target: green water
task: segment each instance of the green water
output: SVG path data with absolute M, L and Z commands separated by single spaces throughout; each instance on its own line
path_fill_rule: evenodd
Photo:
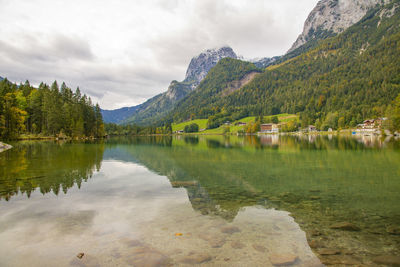
M 370 137 L 361 138 L 266 136 L 261 137 L 181 136 L 177 137 L 114 138 L 105 141 L 84 143 L 22 142 L 12 144 L 15 148 L 0 154 L 0 266 L 186 266 L 196 264 L 207 266 L 274 266 L 278 258 L 296 259 L 287 264 L 294 266 L 349 265 L 383 266 L 375 257 L 382 256 L 396 261 L 400 255 L 400 142 L 392 140 L 381 140 Z M 353 224 L 359 231 L 332 229 L 332 225 L 344 222 Z M 75 256 L 80 252 L 86 253 L 81 260 Z

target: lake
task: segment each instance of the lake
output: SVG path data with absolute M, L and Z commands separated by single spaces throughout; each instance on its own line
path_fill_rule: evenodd
M 14 148 L 0 154 L 0 266 L 187 266 L 197 264 L 205 266 L 290 266 L 359 265 L 371 266 L 398 262 L 400 254 L 400 141 L 378 139 L 370 137 L 350 138 L 331 136 L 275 136 L 255 137 L 193 136 L 113 138 L 96 142 L 77 142 L 29 141 L 12 143 Z

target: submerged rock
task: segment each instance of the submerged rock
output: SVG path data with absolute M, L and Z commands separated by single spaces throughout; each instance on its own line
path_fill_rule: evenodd
M 227 226 L 222 228 L 221 227 L 221 232 L 224 233 L 228 234 L 232 234 L 236 232 L 240 232 L 240 229 L 238 227 L 234 226 Z
M 99 267 L 101 266 L 99 262 L 96 257 L 88 255 L 84 255 L 86 256 L 82 258 L 75 258 L 69 262 L 70 266 L 85 267 Z M 79 255 L 78 253 L 77 257 Z
M 212 248 L 217 248 L 222 247 L 225 243 L 225 239 L 219 238 L 218 239 L 214 239 L 208 240 L 209 243 Z
M 186 256 L 179 260 L 179 262 L 186 264 L 199 264 L 210 261 L 213 258 L 208 254 L 193 254 L 195 255 L 190 255 Z
M 317 252 L 321 255 L 337 255 L 341 253 L 339 250 L 335 249 L 322 249 Z
M 12 146 L 4 143 L 0 142 L 0 153 L 7 150 L 12 148 Z
M 261 252 L 265 252 L 266 250 L 267 249 L 263 246 L 258 244 L 253 244 L 252 247 L 257 251 Z
M 123 242 L 129 247 L 132 247 L 143 246 L 143 243 L 141 241 L 137 240 L 127 240 Z
M 387 227 L 386 231 L 390 234 L 395 235 L 400 235 L 400 227 L 396 226 L 391 226 Z
M 388 255 L 381 255 L 383 256 L 376 257 L 372 259 L 374 263 L 381 264 L 392 266 L 400 266 L 400 256 Z
M 171 263 L 171 259 L 160 252 L 152 248 L 148 247 L 136 247 L 131 251 L 131 255 L 127 260 L 128 264 L 135 266 L 144 266 L 148 267 L 165 266 L 169 266 Z
M 199 202 L 203 202 L 206 200 L 202 198 L 195 198 L 191 200 L 193 201 L 191 202 L 201 203 Z
M 312 189 L 308 191 L 312 193 L 318 193 L 322 191 L 318 189 Z
M 311 248 L 315 248 L 313 249 L 320 247 L 317 245 L 319 245 L 317 241 L 316 240 L 312 240 L 308 242 L 308 243 L 310 247 Z
M 326 265 L 344 265 L 359 266 L 362 264 L 359 260 L 349 256 L 335 255 L 330 255 L 321 259 L 322 263 Z
M 184 187 L 197 186 L 198 184 L 198 182 L 196 181 L 172 181 L 171 184 L 174 187 Z
M 317 230 L 313 230 L 310 232 L 311 236 L 320 236 L 323 234 L 319 231 Z
M 212 248 L 217 248 L 222 247 L 225 243 L 226 242 L 224 238 L 215 235 L 209 234 L 202 234 L 198 236 L 203 240 L 207 241 Z
M 245 247 L 245 245 L 239 241 L 235 241 L 231 243 L 231 247 L 235 249 L 241 249 Z
M 291 265 L 295 263 L 298 258 L 296 255 L 290 254 L 271 254 L 269 258 L 272 264 L 276 266 L 282 266 Z
M 330 226 L 331 229 L 337 229 L 351 231 L 360 231 L 361 229 L 357 226 L 351 223 L 347 222 L 339 222 L 341 223 L 337 223 Z

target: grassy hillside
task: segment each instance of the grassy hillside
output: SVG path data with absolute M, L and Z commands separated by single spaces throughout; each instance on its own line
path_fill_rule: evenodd
M 199 125 L 199 129 L 205 129 L 207 124 L 207 119 L 195 119 L 197 120 L 188 121 L 176 124 L 172 124 L 172 130 L 173 132 L 181 130 L 184 130 L 185 126 L 190 124 L 195 123 Z
M 199 129 L 205 129 L 207 126 L 207 119 L 195 119 L 197 120 L 188 121 L 181 123 L 176 124 L 172 124 L 172 128 L 173 132 L 180 130 L 184 130 L 184 127 L 193 123 L 199 124 Z M 231 125 L 229 125 L 230 131 L 232 133 L 236 133 L 241 130 L 244 130 L 244 126 L 234 125 L 239 122 L 243 122 L 247 124 L 251 122 L 255 122 L 256 118 L 255 116 L 249 116 L 236 121 L 231 122 Z M 275 115 L 278 117 L 279 123 L 286 123 L 292 120 L 298 120 L 299 118 L 297 115 L 284 113 L 286 114 L 281 114 Z M 224 133 L 224 129 L 228 126 L 224 125 L 220 126 L 220 127 L 212 129 L 208 129 L 200 132 L 203 134 L 220 134 Z M 270 121 L 273 116 L 264 116 L 264 121 Z

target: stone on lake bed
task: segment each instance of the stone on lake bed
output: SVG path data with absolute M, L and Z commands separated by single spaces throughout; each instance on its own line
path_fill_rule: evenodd
M 132 247 L 143 246 L 143 243 L 141 241 L 137 240 L 127 240 L 123 242 L 129 247 Z
M 240 232 L 240 229 L 238 227 L 234 226 L 226 226 L 222 228 L 221 227 L 221 231 L 222 233 L 231 234 L 238 232 Z
M 81 259 L 77 258 L 77 257 L 71 260 L 69 263 L 70 266 L 85 267 L 97 267 L 101 266 L 99 260 L 94 256 L 87 255 L 85 254 Z M 28 264 L 27 266 L 29 266 Z
M 231 247 L 235 249 L 241 249 L 245 247 L 245 245 L 239 241 L 235 241 L 231 243 Z
M 84 255 L 84 253 L 80 252 L 82 253 L 78 253 L 77 256 L 79 259 L 83 259 L 82 258 Z
M 342 266 L 343 265 L 360 266 L 362 263 L 357 259 L 353 257 L 345 255 L 327 255 L 321 259 L 321 262 L 326 265 L 338 265 Z
M 294 264 L 298 258 L 296 255 L 290 254 L 271 254 L 269 257 L 269 258 L 271 262 L 274 266 L 286 266 Z
M 351 223 L 347 222 L 339 222 L 341 223 L 337 223 L 330 226 L 331 229 L 335 229 L 351 231 L 360 231 L 361 229 L 357 226 Z
M 265 252 L 266 250 L 267 249 L 263 246 L 258 244 L 253 244 L 252 247 L 257 251 L 261 252 Z
M 398 226 L 391 226 L 387 227 L 386 231 L 390 234 L 395 235 L 400 235 L 400 227 Z
M 212 258 L 210 255 L 206 254 L 196 254 L 192 255 L 189 255 L 182 258 L 179 262 L 186 264 L 199 264 L 210 261 Z
M 392 266 L 400 266 L 400 256 L 388 255 L 384 255 L 382 256 L 376 257 L 372 259 L 374 263 L 381 264 Z
M 217 248 L 221 247 L 225 244 L 225 240 L 223 239 L 212 239 L 207 241 L 209 242 L 209 243 L 212 248 Z
M 0 152 L 3 152 L 4 151 L 12 148 L 12 146 L 4 143 L 0 142 Z
M 130 264 L 134 266 L 144 266 L 148 267 L 165 266 L 170 266 L 171 262 L 171 259 L 160 252 L 152 248 L 148 247 L 136 247 L 131 251 L 131 255 L 132 256 L 127 259 L 128 264 Z
M 309 241 L 309 244 L 310 248 L 315 249 L 319 247 L 321 247 L 321 243 L 318 241 L 314 239 L 314 240 Z
M 336 255 L 341 253 L 340 250 L 334 249 L 322 249 L 317 252 L 321 255 Z
M 182 187 L 193 186 L 197 186 L 198 184 L 198 182 L 196 181 L 172 181 L 171 184 L 173 187 Z
M 313 230 L 310 232 L 311 236 L 320 236 L 323 234 L 319 231 L 317 230 Z
M 216 235 L 208 234 L 200 234 L 199 237 L 200 238 L 208 242 L 211 247 L 213 248 L 217 248 L 222 247 L 225 243 L 226 242 L 225 239 Z

